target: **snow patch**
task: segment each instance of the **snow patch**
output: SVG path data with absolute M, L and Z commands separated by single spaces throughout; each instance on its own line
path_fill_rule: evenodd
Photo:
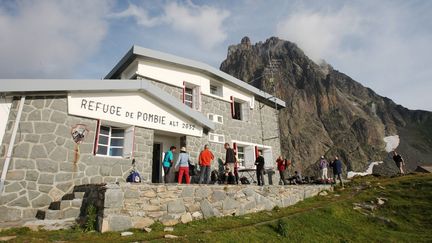
M 377 161 L 375 162 L 371 162 L 368 167 L 366 171 L 364 172 L 357 172 L 349 171 L 347 174 L 347 178 L 349 179 L 354 177 L 355 176 L 362 176 L 371 175 L 373 171 L 373 167 L 376 165 L 383 163 L 383 161 Z
M 388 136 L 383 139 L 386 144 L 385 150 L 389 153 L 390 152 L 394 150 L 399 146 L 400 140 L 399 136 L 397 135 L 393 135 L 395 136 Z

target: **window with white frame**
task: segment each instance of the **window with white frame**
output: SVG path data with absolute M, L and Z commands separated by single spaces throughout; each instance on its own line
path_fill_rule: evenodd
M 225 143 L 225 140 L 224 135 L 212 133 L 209 133 L 209 142 L 221 143 Z
M 222 85 L 214 81 L 211 81 L 210 84 L 210 94 L 221 97 L 223 97 L 223 90 Z
M 95 154 L 98 155 L 116 157 L 124 157 L 128 158 L 132 157 L 133 147 L 134 127 L 130 127 L 124 128 L 105 125 L 100 125 L 95 146 Z
M 249 120 L 249 116 L 250 110 L 249 102 L 244 101 L 231 97 L 231 110 L 232 118 L 236 120 L 248 121 Z
M 193 109 L 201 111 L 201 91 L 200 86 L 199 86 L 184 82 L 183 93 L 183 103 Z
M 245 162 L 245 147 L 241 146 L 237 146 L 237 154 L 240 165 L 240 166 L 244 166 L 246 165 Z
M 193 94 L 193 89 L 186 87 L 185 86 L 184 99 L 184 104 L 185 104 L 190 107 L 193 108 L 194 95 Z
M 209 120 L 213 121 L 214 122 L 223 124 L 223 117 L 220 115 L 215 114 L 211 113 L 208 113 L 208 116 Z

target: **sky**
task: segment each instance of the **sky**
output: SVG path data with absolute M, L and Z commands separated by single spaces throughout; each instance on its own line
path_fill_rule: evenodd
M 81 0 L 0 0 L 0 79 L 21 78 L 102 79 L 119 60 L 134 44 L 204 62 L 216 67 L 226 58 L 228 45 L 239 43 L 242 37 L 248 36 L 253 43 L 266 40 L 273 35 L 295 43 L 315 62 L 325 61 L 364 85 L 408 108 L 432 111 L 432 1 L 376 0 L 347 1 L 327 0 L 314 1 L 302 0 L 263 0 L 189 1 Z

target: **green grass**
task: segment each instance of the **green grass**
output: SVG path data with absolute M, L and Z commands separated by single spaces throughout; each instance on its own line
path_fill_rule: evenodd
M 284 208 L 277 208 L 270 212 L 264 212 L 235 217 L 214 218 L 192 222 L 188 224 L 175 226 L 174 232 L 168 232 L 181 237 L 172 241 L 189 242 L 333 242 L 432 242 L 432 175 L 423 175 L 419 174 L 393 178 L 379 178 L 371 177 L 355 179 L 345 190 L 337 190 L 327 196 L 321 196 L 305 200 L 292 207 Z M 17 235 L 16 242 L 53 242 L 57 241 L 78 242 L 107 242 L 164 241 L 163 225 L 154 224 L 152 233 L 146 233 L 139 230 L 132 230 L 135 235 L 127 237 L 121 237 L 119 233 L 113 232 L 101 234 L 96 232 L 87 233 L 77 230 L 71 230 L 48 232 L 44 231 L 34 232 L 24 229 L 13 229 L 0 232 L 0 236 Z M 353 203 L 358 203 L 374 201 L 378 197 L 383 197 L 389 199 L 387 203 L 380 207 L 371 214 L 365 215 L 359 211 L 353 209 Z M 381 218 L 388 219 L 390 223 L 386 222 Z

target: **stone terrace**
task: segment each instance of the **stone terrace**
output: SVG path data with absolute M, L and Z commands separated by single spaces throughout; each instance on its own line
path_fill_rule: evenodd
M 196 219 L 234 215 L 239 215 L 273 209 L 275 206 L 286 207 L 310 197 L 318 195 L 321 191 L 332 190 L 332 186 L 324 185 L 275 186 L 266 186 L 262 187 L 247 185 L 161 185 L 120 183 L 106 185 L 103 219 L 99 229 L 103 232 L 110 231 L 119 231 L 131 228 L 142 228 L 150 226 L 154 221 L 159 221 L 167 226 L 189 222 Z

